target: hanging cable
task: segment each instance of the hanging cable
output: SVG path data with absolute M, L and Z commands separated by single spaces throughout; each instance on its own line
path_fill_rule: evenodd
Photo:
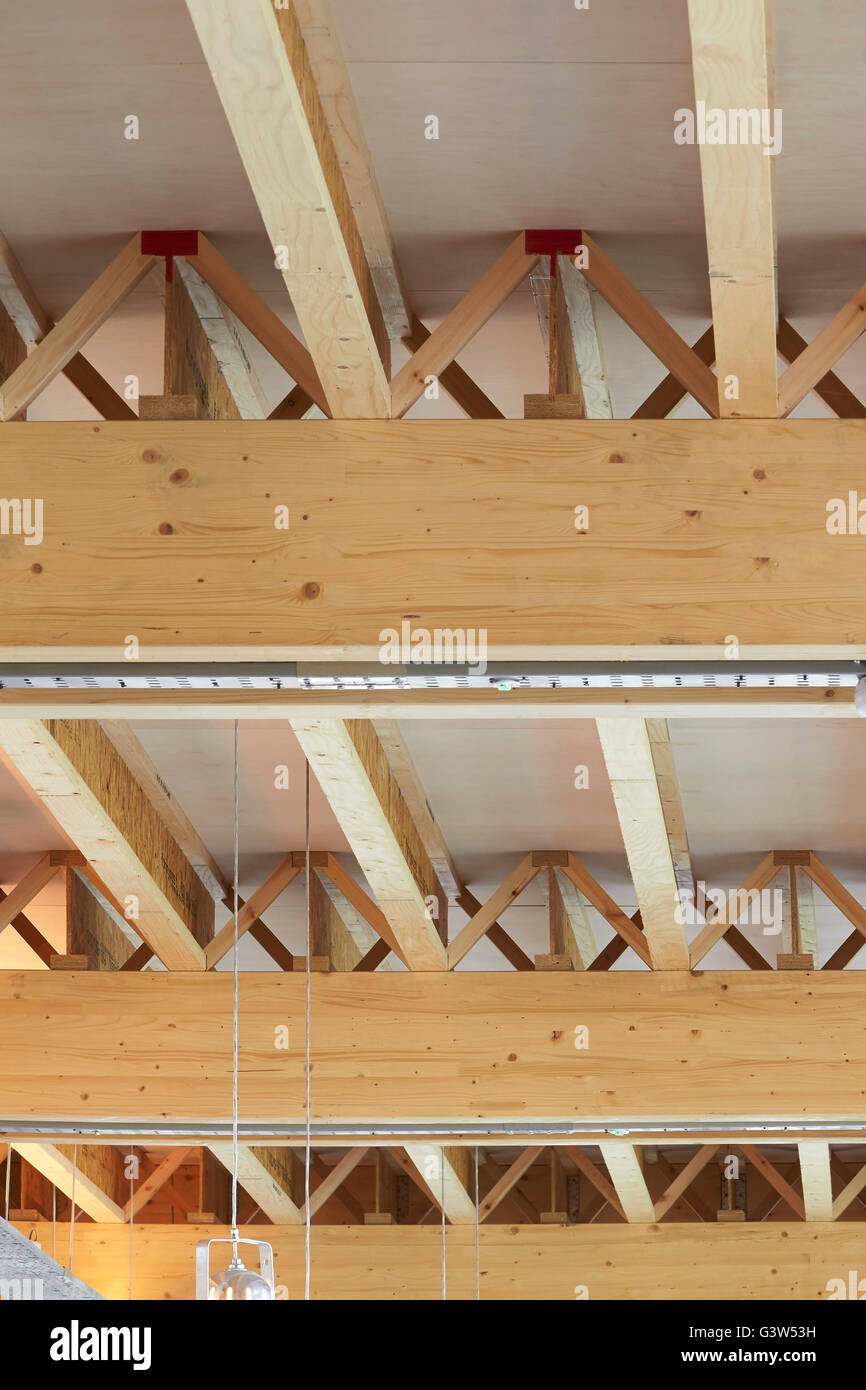
M 443 1146 L 440 1151 L 440 1198 L 441 1220 L 441 1259 L 442 1301 L 447 1300 L 446 1254 L 446 1234 L 445 1227 L 446 1223 L 445 1210 L 445 1150 Z
M 311 1222 L 310 1199 L 311 1133 L 311 1047 L 310 1042 L 311 1022 L 311 914 L 310 853 L 310 768 L 307 760 L 305 766 L 305 856 L 306 878 L 306 959 L 305 982 L 305 1204 L 305 1300 L 310 1300 L 311 1264 Z
M 239 723 L 236 718 L 234 725 L 233 823 L 234 837 L 233 882 L 233 1039 L 232 1062 L 232 1155 L 231 1220 L 232 1258 L 235 1263 L 238 1259 L 237 1198 L 238 1147 L 238 1057 L 239 1009 L 238 928 L 239 861 Z
M 136 1160 L 130 1163 L 130 1188 L 129 1211 L 129 1301 L 133 1301 L 133 1234 L 134 1212 L 134 1172 L 137 1160 L 134 1155 L 130 1153 L 129 1157 Z
M 72 1174 L 71 1197 L 70 1231 L 69 1236 L 69 1261 L 68 1268 L 71 1275 L 73 1271 L 74 1242 L 75 1208 L 75 1197 L 77 1162 L 77 1142 L 73 1146 L 73 1161 Z
M 6 1164 L 5 1187 L 5 1218 L 7 1222 L 9 1221 L 10 1203 L 11 1174 L 12 1152 L 11 1145 L 7 1149 Z
M 476 1144 L 475 1149 L 475 1265 L 476 1287 L 476 1301 L 480 1301 L 480 1243 L 479 1190 L 479 1150 Z
M 52 1185 L 52 1259 L 56 1259 L 56 1237 L 57 1215 L 57 1191 L 56 1186 Z

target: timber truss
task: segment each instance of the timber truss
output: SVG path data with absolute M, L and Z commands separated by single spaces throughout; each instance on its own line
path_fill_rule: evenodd
M 777 309 L 775 209 L 772 164 L 760 143 L 739 145 L 734 165 L 724 148 L 700 145 L 714 325 L 690 347 L 584 230 L 520 233 L 473 288 L 431 333 L 412 310 L 335 30 L 322 0 L 302 0 L 277 12 L 254 4 L 186 0 L 307 344 L 300 342 L 200 231 L 137 233 L 57 325 L 48 318 L 8 243 L 0 238 L 0 332 L 6 376 L 0 396 L 0 420 L 17 420 L 48 383 L 62 371 L 106 420 L 134 420 L 132 408 L 80 354 L 87 341 L 162 257 L 166 262 L 166 395 L 140 402 L 142 419 L 189 417 L 299 419 L 314 406 L 333 419 L 400 419 L 436 381 L 471 419 L 497 419 L 503 414 L 454 360 L 515 289 L 530 276 L 550 356 L 549 394 L 526 399 L 527 417 L 605 419 L 612 415 L 591 294 L 597 292 L 653 352 L 669 374 L 635 413 L 634 419 L 664 419 L 690 394 L 713 418 L 786 418 L 812 389 L 838 417 L 863 419 L 866 409 L 831 370 L 866 327 L 863 285 L 808 345 Z M 767 39 L 769 0 L 759 0 L 725 29 L 707 0 L 689 6 L 696 100 L 708 106 L 772 108 L 773 74 Z M 292 378 L 293 386 L 275 408 L 268 409 L 238 333 L 239 320 Z M 234 45 L 224 33 L 239 36 L 273 100 L 249 120 L 249 93 L 233 62 Z M 390 340 L 403 340 L 411 358 L 390 378 Z M 749 232 L 744 235 L 735 208 L 749 202 Z M 290 199 L 303 186 L 309 208 Z M 777 356 L 790 364 L 778 378 Z
M 50 322 L 6 239 L 0 236 L 0 323 L 7 363 L 18 360 L 0 387 L 0 422 L 23 418 L 31 402 L 62 372 L 106 421 L 210 418 L 300 420 L 316 406 L 324 417 L 347 418 L 336 399 L 327 395 L 310 352 L 202 233 L 137 233 L 56 326 Z M 390 384 L 389 408 L 367 418 L 402 418 L 435 380 L 472 420 L 505 417 L 454 360 L 520 283 L 530 276 L 549 342 L 550 393 L 525 397 L 527 419 L 612 419 L 589 286 L 595 289 L 654 353 L 669 374 L 630 418 L 643 420 L 667 418 L 689 394 L 714 418 L 742 412 L 720 410 L 713 327 L 690 348 L 588 235 L 577 231 L 576 257 L 557 256 L 558 273 L 551 279 L 550 259 L 525 251 L 532 234 L 521 234 L 432 333 L 413 314 L 411 331 L 402 339 L 412 355 Z M 158 258 L 165 258 L 166 394 L 140 398 L 138 414 L 81 354 L 89 339 L 137 286 L 156 269 Z M 782 318 L 779 323 L 776 350 L 791 364 L 778 382 L 778 418 L 786 417 L 813 389 L 838 418 L 866 419 L 866 408 L 830 370 L 864 331 L 864 284 L 810 345 Z M 242 323 L 294 381 L 291 388 L 271 410 L 238 332 Z
M 486 937 L 516 971 L 606 971 L 628 953 L 648 969 L 694 971 L 722 939 L 751 971 L 774 968 L 754 939 L 774 948 L 776 968 L 812 971 L 820 965 L 813 888 L 818 888 L 854 928 L 821 968 L 843 970 L 866 943 L 866 911 L 815 853 L 777 849 L 763 857 L 742 884 L 709 904 L 699 901 L 668 730 L 664 721 L 599 720 L 599 729 L 638 909 L 629 916 L 572 852 L 531 850 L 483 903 L 462 881 L 400 731 L 393 721 L 294 721 L 293 727 L 370 888 L 368 892 L 332 852 L 316 850 L 309 853 L 311 906 L 310 969 L 373 972 L 394 956 L 408 970 L 454 971 Z M 0 750 L 37 794 L 71 841 L 70 850 L 44 852 L 7 896 L 0 891 L 0 932 L 8 926 L 31 947 L 43 968 L 138 971 L 157 959 L 168 969 L 213 971 L 233 948 L 234 919 L 215 929 L 216 905 L 233 914 L 233 888 L 126 722 L 24 721 L 0 720 Z M 306 968 L 306 959 L 293 955 L 262 917 L 307 867 L 306 851 L 290 851 L 246 901 L 238 900 L 237 933 L 250 934 L 283 972 Z M 549 951 L 531 958 L 502 924 L 500 919 L 540 874 L 548 911 Z M 25 913 L 28 906 L 59 872 L 67 874 L 67 950 L 58 953 Z M 601 949 L 596 945 L 592 912 L 615 933 Z M 468 920 L 450 934 L 448 910 L 453 903 Z
M 638 1146 L 612 1139 L 593 1146 L 562 1142 L 551 1145 L 444 1146 L 420 1139 L 412 1143 L 313 1148 L 309 1215 L 319 1224 L 426 1225 L 444 1219 L 451 1225 L 493 1224 L 588 1225 L 596 1223 L 733 1222 L 866 1220 L 866 1165 L 860 1148 L 810 1139 L 772 1145 L 718 1143 Z M 219 1140 L 206 1145 L 66 1144 L 16 1138 L 0 1147 L 0 1163 L 11 1162 L 10 1219 L 22 1223 L 50 1222 L 56 1201 L 58 1220 L 82 1219 L 104 1224 L 185 1222 L 214 1225 L 227 1223 L 231 1145 Z M 242 1146 L 240 1224 L 304 1225 L 306 1218 L 302 1148 Z

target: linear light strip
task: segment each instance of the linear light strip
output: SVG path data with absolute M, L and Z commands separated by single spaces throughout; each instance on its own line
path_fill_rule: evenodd
M 131 691 L 238 690 L 330 692 L 337 691 L 472 690 L 550 690 L 719 689 L 724 690 L 853 688 L 866 668 L 857 663 L 716 663 L 520 664 L 494 663 L 481 671 L 467 667 L 442 666 L 392 667 L 360 664 L 324 667 L 244 665 L 234 666 L 113 665 L 51 669 L 40 667 L 0 666 L 0 689 L 46 691 Z

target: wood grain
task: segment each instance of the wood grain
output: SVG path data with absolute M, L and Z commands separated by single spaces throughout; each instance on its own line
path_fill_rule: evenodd
M 640 1121 L 646 1128 L 678 1122 L 757 1124 L 753 1144 L 767 1116 L 768 1095 L 778 1120 L 848 1123 L 862 1117 L 862 1070 L 866 1062 L 860 972 L 772 972 L 714 971 L 695 976 L 664 972 L 463 972 L 315 973 L 311 980 L 315 1057 L 312 1118 L 317 1122 L 400 1121 L 428 1124 L 486 1119 L 519 1124 L 575 1120 L 597 1127 Z M 155 1123 L 169 1114 L 179 1126 L 229 1121 L 231 1113 L 231 973 L 224 972 L 69 973 L 34 970 L 0 973 L 0 1113 L 36 1122 L 74 1114 L 79 1120 Z M 304 1111 L 304 1048 L 274 1052 L 274 1021 L 289 1026 L 291 1039 L 303 1039 L 305 981 L 302 974 L 241 972 L 241 1121 L 302 1123 Z M 589 1028 L 590 1048 L 578 1052 L 573 1046 L 576 1025 Z
M 10 535 L 0 542 L 0 657 L 23 661 L 33 654 L 124 661 L 124 635 L 138 633 L 143 660 L 194 655 L 201 659 L 379 658 L 382 629 L 399 627 L 405 614 L 419 627 L 487 631 L 488 659 L 721 658 L 727 634 L 736 633 L 743 657 L 806 655 L 831 658 L 866 656 L 866 601 L 861 583 L 866 537 L 827 535 L 827 501 L 861 487 L 866 421 L 791 420 L 766 422 L 448 421 L 372 423 L 259 421 L 9 425 L 0 428 L 0 496 L 44 498 L 44 540 L 35 548 Z M 581 536 L 573 527 L 575 505 L 589 506 L 589 530 Z M 274 529 L 276 504 L 290 506 L 290 530 Z

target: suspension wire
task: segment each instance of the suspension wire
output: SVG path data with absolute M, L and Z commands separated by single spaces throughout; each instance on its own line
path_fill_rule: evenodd
M 56 1260 L 56 1239 L 57 1217 L 57 1188 L 52 1183 L 52 1258 Z
M 68 1268 L 71 1275 L 73 1271 L 74 1243 L 75 1211 L 75 1197 L 77 1162 L 77 1142 L 73 1146 L 73 1157 L 71 1199 L 70 1227 L 69 1242 L 69 1261 Z
M 476 1301 L 480 1301 L 480 1233 L 479 1180 L 479 1149 L 476 1144 L 475 1149 L 475 1265 L 476 1287 Z
M 441 1296 L 443 1301 L 447 1300 L 446 1248 L 446 1242 L 445 1189 L 445 1165 L 446 1159 L 444 1145 L 441 1149 L 440 1164 L 440 1189 L 441 1229 L 441 1272 L 442 1292 Z
M 130 1204 L 129 1227 L 129 1301 L 133 1301 L 133 1234 L 134 1212 L 134 1172 L 136 1164 L 135 1162 L 130 1165 Z
M 306 925 L 305 1015 L 305 1207 L 305 1300 L 309 1301 L 311 1277 L 311 1222 L 310 1199 L 311 1135 L 311 961 L 312 939 L 311 914 L 310 847 L 310 770 L 309 761 L 305 763 L 305 835 Z
M 234 847 L 233 874 L 233 1033 L 232 1056 L 232 1173 L 231 1196 L 231 1237 L 233 1245 L 232 1258 L 235 1263 L 238 1258 L 237 1200 L 238 1172 L 238 1056 L 239 1010 L 238 931 L 239 859 L 239 722 L 236 718 L 234 726 L 233 813 Z
M 9 1222 L 11 1179 L 12 1149 L 11 1145 L 7 1148 L 6 1164 L 5 1187 L 5 1220 Z

